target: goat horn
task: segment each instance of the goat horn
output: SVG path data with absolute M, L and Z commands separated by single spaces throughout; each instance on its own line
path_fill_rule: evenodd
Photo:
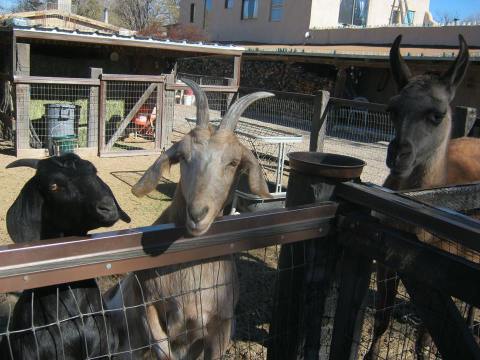
M 32 168 L 37 169 L 38 165 L 38 164 L 40 160 L 36 159 L 19 159 L 7 165 L 6 168 L 24 167 L 28 167 Z
M 265 92 L 256 92 L 245 96 L 236 101 L 230 108 L 222 120 L 219 129 L 226 129 L 234 131 L 238 122 L 239 118 L 249 105 L 258 100 L 264 98 L 275 96 L 273 93 Z
M 209 123 L 209 108 L 208 99 L 204 90 L 195 82 L 191 80 L 187 79 L 180 79 L 192 89 L 195 96 L 196 101 L 197 117 L 197 126 L 204 128 L 207 128 Z

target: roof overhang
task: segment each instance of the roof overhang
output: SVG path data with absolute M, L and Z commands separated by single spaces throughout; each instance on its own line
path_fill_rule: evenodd
M 214 55 L 222 55 L 241 56 L 245 50 L 243 47 L 232 45 L 226 45 L 198 42 L 177 41 L 151 38 L 136 36 L 126 36 L 115 34 L 106 34 L 98 32 L 66 31 L 67 30 L 32 27 L 13 27 L 13 35 L 18 39 L 36 39 L 75 43 L 133 47 L 140 48 L 161 49 L 175 51 L 200 53 Z

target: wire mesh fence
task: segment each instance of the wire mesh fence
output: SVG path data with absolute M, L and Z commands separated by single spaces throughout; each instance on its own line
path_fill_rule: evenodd
M 219 261 L 204 261 L 148 270 L 112 277 L 106 277 L 29 290 L 22 293 L 3 297 L 0 306 L 0 348 L 6 359 L 36 359 L 40 360 L 69 358 L 88 359 L 156 359 L 171 358 L 194 359 L 198 358 L 221 359 L 266 359 L 271 338 L 269 330 L 272 319 L 276 279 L 279 275 L 278 265 L 279 245 L 247 251 L 219 259 L 234 264 L 234 271 L 226 271 Z M 281 268 L 283 272 L 298 270 L 306 266 L 309 260 L 307 255 L 302 262 L 296 262 L 294 266 Z M 276 299 L 287 303 L 293 300 L 291 296 Z M 284 329 L 283 336 L 293 336 L 288 329 Z M 157 286 L 152 289 L 152 279 Z
M 331 100 L 331 104 L 327 107 L 326 126 L 326 135 L 324 143 L 324 151 L 328 152 L 356 157 L 366 161 L 367 164 L 362 174 L 362 180 L 381 185 L 389 173 L 386 163 L 386 158 L 388 145 L 394 136 L 394 128 L 388 113 L 384 110 L 371 109 L 367 104 L 358 103 L 347 106 L 341 103 L 336 103 L 335 100 Z
M 157 116 L 163 109 L 157 108 L 159 103 L 158 97 L 159 95 L 157 83 L 134 81 L 106 81 L 106 87 L 105 112 L 104 116 L 105 126 L 104 135 L 103 139 L 105 152 L 153 151 L 156 149 L 156 130 L 158 125 Z
M 86 85 L 60 84 L 32 84 L 28 86 L 23 84 L 29 96 L 20 97 L 20 102 L 17 106 L 17 118 L 27 118 L 27 123 L 25 127 L 20 127 L 21 131 L 15 135 L 21 138 L 20 142 L 23 142 L 33 149 L 47 149 L 50 154 L 56 154 L 82 147 L 88 147 L 95 146 L 97 139 L 97 130 L 98 124 L 96 116 L 92 117 L 90 109 L 98 106 L 98 95 L 91 91 L 91 87 Z

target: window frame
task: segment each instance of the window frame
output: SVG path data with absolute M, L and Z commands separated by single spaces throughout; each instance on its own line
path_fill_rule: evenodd
M 242 0 L 241 15 L 241 20 L 254 20 L 258 18 L 258 8 L 259 0 Z M 252 15 L 251 16 L 247 16 L 249 15 L 248 12 L 246 17 L 245 15 L 245 7 L 247 3 L 250 9 L 250 2 L 254 3 Z
M 190 19 L 189 17 L 190 23 L 194 23 L 195 21 L 195 16 L 196 8 L 195 3 L 191 3 L 190 6 Z
M 225 9 L 233 9 L 234 5 L 234 0 L 225 0 Z
M 279 22 L 283 20 L 284 16 L 284 8 L 285 0 L 278 0 L 276 1 L 281 1 L 281 3 L 274 4 L 274 1 L 276 0 L 271 0 L 270 5 L 270 21 L 273 22 Z M 279 19 L 273 19 L 272 15 L 274 10 L 281 10 L 281 15 Z

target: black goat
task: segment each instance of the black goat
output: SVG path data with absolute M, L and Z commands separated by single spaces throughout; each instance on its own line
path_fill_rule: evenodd
M 65 359 L 69 360 L 106 357 L 117 349 L 118 337 L 111 329 L 109 318 L 102 313 L 103 302 L 100 290 L 95 280 L 91 279 L 55 286 L 50 286 L 24 291 L 15 306 L 9 322 L 9 334 L 4 336 L 0 348 L 1 359 L 26 360 L 33 359 L 42 360 Z M 36 168 L 36 174 L 25 185 L 14 203 L 7 212 L 7 229 L 13 241 L 17 243 L 66 236 L 85 236 L 89 230 L 105 226 L 110 226 L 120 219 L 130 223 L 130 218 L 119 206 L 110 188 L 97 176 L 95 167 L 89 161 L 83 160 L 73 153 L 41 160 L 26 159 L 13 162 L 7 168 L 26 166 Z

